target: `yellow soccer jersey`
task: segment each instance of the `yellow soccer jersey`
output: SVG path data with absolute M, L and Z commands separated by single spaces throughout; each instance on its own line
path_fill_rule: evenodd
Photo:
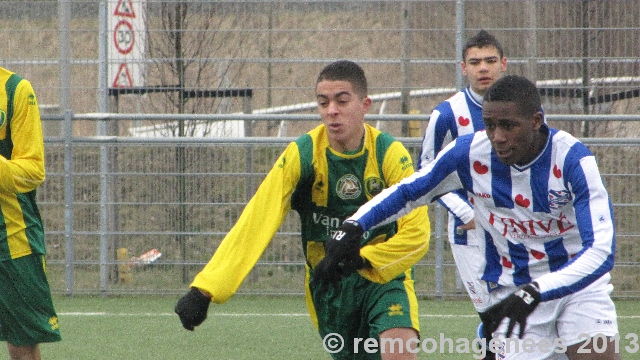
M 324 255 L 324 243 L 346 218 L 350 216 L 363 204 L 385 188 L 398 182 L 413 173 L 413 165 L 409 154 L 402 144 L 387 134 L 367 125 L 362 149 L 352 154 L 344 154 L 332 151 L 323 124 L 289 144 L 242 213 L 236 224 L 226 236 L 210 261 L 190 285 L 211 293 L 214 302 L 222 303 L 232 296 L 258 260 L 279 228 L 289 210 L 294 209 L 299 213 L 302 226 L 301 233 L 303 249 L 309 266 L 313 267 Z M 372 281 L 384 283 L 396 277 L 415 264 L 427 252 L 430 234 L 430 228 L 426 206 L 414 210 L 396 222 L 366 233 L 362 241 L 361 254 L 372 266 L 359 271 L 361 275 Z
M 7 69 L 0 68 L 0 214 L 0 260 L 6 260 L 20 257 L 34 253 L 45 254 L 44 236 L 41 219 L 36 203 L 35 189 L 43 182 L 45 177 L 44 154 L 44 143 L 37 100 L 30 83 Z

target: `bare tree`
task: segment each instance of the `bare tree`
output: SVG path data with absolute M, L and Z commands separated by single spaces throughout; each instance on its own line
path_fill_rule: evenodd
M 231 30 L 241 28 L 248 16 L 246 12 L 236 11 L 226 11 L 217 3 L 206 3 L 175 2 L 173 3 L 162 3 L 159 12 L 154 15 L 149 15 L 148 46 L 150 64 L 148 78 L 160 82 L 157 86 L 164 89 L 160 94 L 154 95 L 154 101 L 146 102 L 146 112 L 176 113 L 185 114 L 208 113 L 222 113 L 231 111 L 232 99 L 217 95 L 217 91 L 226 89 L 236 84 L 245 63 L 231 60 L 243 57 L 243 46 L 249 39 L 245 33 Z M 164 125 L 172 136 L 206 136 L 215 131 L 214 122 L 186 122 L 168 122 Z

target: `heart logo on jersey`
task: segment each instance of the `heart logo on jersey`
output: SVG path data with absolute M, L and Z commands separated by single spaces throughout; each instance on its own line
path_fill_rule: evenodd
M 544 258 L 545 256 L 545 254 L 543 253 L 532 249 L 531 252 L 532 255 L 535 259 L 540 260 Z
M 462 126 L 466 126 L 470 124 L 470 119 L 462 116 L 461 115 L 458 119 L 458 123 Z
M 481 175 L 487 173 L 489 169 L 488 166 L 484 165 L 479 161 L 475 161 L 473 165 L 473 168 L 476 172 L 477 173 Z
M 515 199 L 516 204 L 522 207 L 529 207 L 530 204 L 530 200 L 523 197 L 525 196 L 522 196 L 524 195 L 518 194 Z
M 562 174 L 561 170 L 559 169 L 557 164 L 555 164 L 553 169 L 553 173 L 556 178 L 561 178 Z
M 507 268 L 512 268 L 513 266 L 512 262 L 510 262 L 507 258 L 503 256 L 502 259 L 502 266 L 506 267 Z

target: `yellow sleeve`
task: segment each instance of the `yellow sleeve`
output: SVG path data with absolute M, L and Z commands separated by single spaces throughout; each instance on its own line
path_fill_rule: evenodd
M 296 143 L 291 143 L 267 175 L 255 194 L 246 206 L 237 222 L 225 237 L 211 259 L 200 273 L 198 273 L 190 286 L 207 291 L 212 295 L 212 301 L 219 303 L 224 303 L 236 292 L 244 279 L 255 265 L 277 231 L 291 207 L 290 200 L 300 177 L 300 159 Z
M 398 230 L 396 234 L 385 241 L 376 243 L 375 241 L 361 249 L 361 256 L 368 260 L 372 267 L 360 270 L 360 274 L 369 280 L 380 283 L 385 283 L 393 279 L 414 265 L 427 253 L 430 236 L 430 225 L 427 206 L 423 206 L 415 209 L 398 220 Z M 383 164 L 383 172 L 388 186 L 393 185 L 414 172 L 412 164 L 401 159 L 411 159 L 409 153 L 400 142 L 395 142 L 390 147 L 385 156 Z
M 22 80 L 18 85 L 14 97 L 14 109 L 10 124 L 11 134 L 13 146 L 10 160 L 0 155 L 0 192 L 13 194 L 24 193 L 34 190 L 45 180 L 44 143 L 40 116 L 35 94 L 30 83 L 26 80 Z

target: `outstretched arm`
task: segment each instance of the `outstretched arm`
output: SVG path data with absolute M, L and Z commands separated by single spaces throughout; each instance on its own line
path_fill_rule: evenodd
M 459 189 L 464 187 L 461 179 L 458 173 L 459 167 L 464 167 L 465 160 L 468 164 L 468 156 L 469 146 L 472 138 L 467 138 L 462 141 L 458 138 L 439 153 L 437 158 L 419 171 L 384 190 L 365 204 L 353 215 L 348 219 L 359 222 L 365 231 L 375 227 L 390 223 L 409 213 L 414 209 L 432 202 L 437 198 L 453 190 Z M 469 183 L 464 186 L 471 186 Z
M 271 170 L 243 211 L 239 219 L 223 240 L 213 256 L 201 272 L 197 274 L 191 286 L 204 290 L 212 295 L 212 301 L 222 303 L 229 299 L 237 290 L 246 276 L 254 266 L 283 222 L 286 215 L 290 209 L 290 200 L 300 175 L 300 163 L 296 144 L 291 143 Z

